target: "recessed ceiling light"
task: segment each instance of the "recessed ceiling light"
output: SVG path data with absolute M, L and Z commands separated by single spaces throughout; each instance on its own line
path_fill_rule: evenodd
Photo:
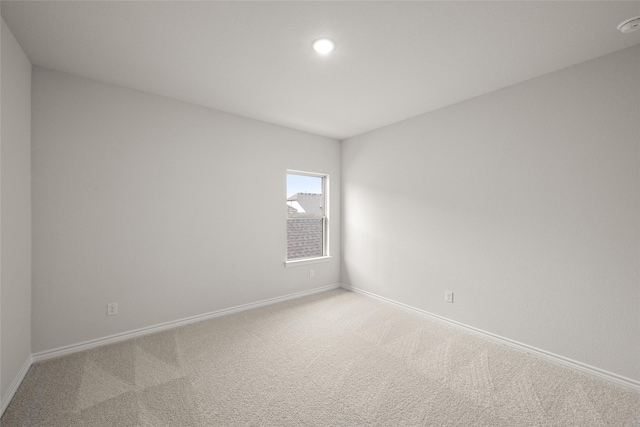
M 317 52 L 321 54 L 326 54 L 334 50 L 335 46 L 335 42 L 333 40 L 326 38 L 322 38 L 315 40 L 313 43 L 313 49 Z
M 623 33 L 629 33 L 637 30 L 640 29 L 640 16 L 636 16 L 623 22 L 618 25 L 617 29 L 619 30 Z

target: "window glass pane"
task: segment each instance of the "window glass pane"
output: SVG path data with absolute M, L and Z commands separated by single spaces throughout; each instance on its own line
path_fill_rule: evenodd
M 287 177 L 286 199 L 287 211 L 287 260 L 321 257 L 325 256 L 327 251 L 326 244 L 328 240 L 327 233 L 327 215 L 325 201 L 328 182 L 328 175 L 298 173 L 288 170 Z
M 324 215 L 323 206 L 324 200 L 323 193 L 323 177 L 309 176 L 289 173 L 287 176 L 287 211 L 289 217 L 319 215 Z
M 319 257 L 323 256 L 323 219 L 309 218 L 295 218 L 287 220 L 287 259 L 294 259 L 315 257 Z

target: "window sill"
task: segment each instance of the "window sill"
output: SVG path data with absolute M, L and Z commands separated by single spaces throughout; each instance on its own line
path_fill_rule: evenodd
M 331 261 L 332 257 L 330 256 L 322 256 L 324 257 L 309 258 L 290 260 L 285 261 L 285 267 L 289 268 L 290 267 L 302 266 L 303 265 L 319 263 Z

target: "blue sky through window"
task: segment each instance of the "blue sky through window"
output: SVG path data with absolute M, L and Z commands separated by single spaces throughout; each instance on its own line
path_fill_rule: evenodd
M 322 194 L 322 177 L 317 177 L 288 173 L 287 176 L 287 198 L 297 193 L 309 193 Z

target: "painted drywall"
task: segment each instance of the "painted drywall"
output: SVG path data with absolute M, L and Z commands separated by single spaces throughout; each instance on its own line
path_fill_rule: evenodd
M 37 353 L 97 338 L 340 282 L 340 145 L 339 141 L 203 108 L 174 100 L 45 69 L 34 67 L 32 148 L 33 170 L 33 353 Z M 285 268 L 286 240 L 286 169 L 329 173 L 331 178 L 332 240 L 331 261 L 307 266 Z M 107 317 L 107 303 L 118 302 L 120 314 Z M 315 269 L 315 277 L 309 277 L 309 268 Z
M 344 141 L 342 146 L 343 244 L 342 281 L 349 285 L 497 335 L 636 380 L 640 380 L 640 146 L 640 46 L 636 46 Z M 445 290 L 454 291 L 454 303 L 444 302 Z
M 0 389 L 3 402 L 12 385 L 31 356 L 31 144 L 31 64 L 6 24 L 2 19 L 1 28 L 1 110 L 0 163 L 0 303 L 1 347 Z

